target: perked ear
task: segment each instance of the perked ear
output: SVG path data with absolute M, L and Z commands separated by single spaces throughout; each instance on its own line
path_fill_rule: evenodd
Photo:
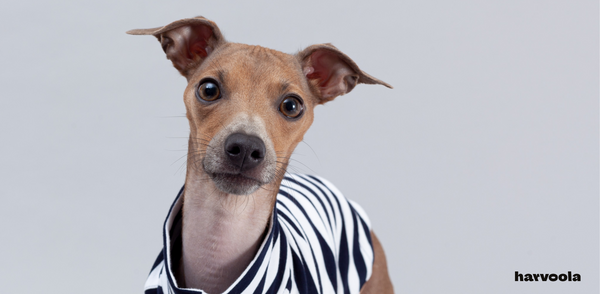
M 302 66 L 303 73 L 307 78 L 312 86 L 316 88 L 321 104 L 332 100 L 336 97 L 348 93 L 359 83 L 370 84 L 380 84 L 392 89 L 392 86 L 367 74 L 359 69 L 355 62 L 331 44 L 320 44 L 310 46 L 296 54 Z
M 158 39 L 168 59 L 171 60 L 174 66 L 181 74 L 187 78 L 192 74 L 191 70 L 196 68 L 212 52 L 225 41 L 219 29 L 215 23 L 203 17 L 199 16 L 198 17 L 179 20 L 162 27 L 147 29 L 136 29 L 126 32 L 132 35 L 153 35 Z

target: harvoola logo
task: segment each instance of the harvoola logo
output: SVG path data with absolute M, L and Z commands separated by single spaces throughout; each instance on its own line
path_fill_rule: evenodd
M 515 281 L 524 281 L 528 282 L 543 281 L 543 282 L 548 281 L 552 282 L 559 281 L 563 282 L 566 281 L 581 281 L 581 276 L 577 273 L 573 274 L 569 270 L 567 274 L 563 273 L 559 274 L 558 275 L 554 273 L 550 274 L 540 274 L 520 273 L 517 271 L 515 271 Z

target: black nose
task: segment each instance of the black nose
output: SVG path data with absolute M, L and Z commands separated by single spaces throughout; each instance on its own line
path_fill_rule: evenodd
M 240 133 L 234 133 L 227 138 L 224 145 L 225 153 L 232 165 L 240 168 L 240 171 L 250 170 L 258 165 L 263 161 L 265 154 L 265 148 L 264 143 L 260 138 Z

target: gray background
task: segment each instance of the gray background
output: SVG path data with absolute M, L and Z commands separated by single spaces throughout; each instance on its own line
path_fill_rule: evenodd
M 182 98 L 185 81 L 165 58 L 154 37 L 128 36 L 125 30 L 163 25 L 181 18 L 203 15 L 215 21 L 230 41 L 260 45 L 292 53 L 314 43 L 331 42 L 350 56 L 367 72 L 395 86 L 393 90 L 366 84 L 316 110 L 316 119 L 296 153 L 292 171 L 320 174 L 337 185 L 346 196 L 363 204 L 386 250 L 390 271 L 397 293 L 599 293 L 598 1 L 422 1 L 249 2 L 202 1 L 3 1 L 0 7 L 2 42 L 0 49 L 0 177 L 1 287 L 3 293 L 141 293 L 145 278 L 161 246 L 161 227 L 166 213 L 184 178 L 188 128 Z M 583 282 L 515 283 L 515 271 L 526 273 L 580 273 Z

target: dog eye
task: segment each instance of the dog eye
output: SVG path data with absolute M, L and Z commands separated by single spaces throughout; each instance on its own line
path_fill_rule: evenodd
M 291 118 L 295 118 L 299 117 L 302 113 L 304 108 L 302 102 L 299 98 L 293 96 L 289 96 L 282 101 L 279 107 L 280 112 L 286 116 L 287 117 Z
M 210 81 L 208 81 L 203 83 L 197 88 L 196 94 L 197 98 L 207 101 L 214 101 L 220 98 L 220 90 L 216 84 Z

